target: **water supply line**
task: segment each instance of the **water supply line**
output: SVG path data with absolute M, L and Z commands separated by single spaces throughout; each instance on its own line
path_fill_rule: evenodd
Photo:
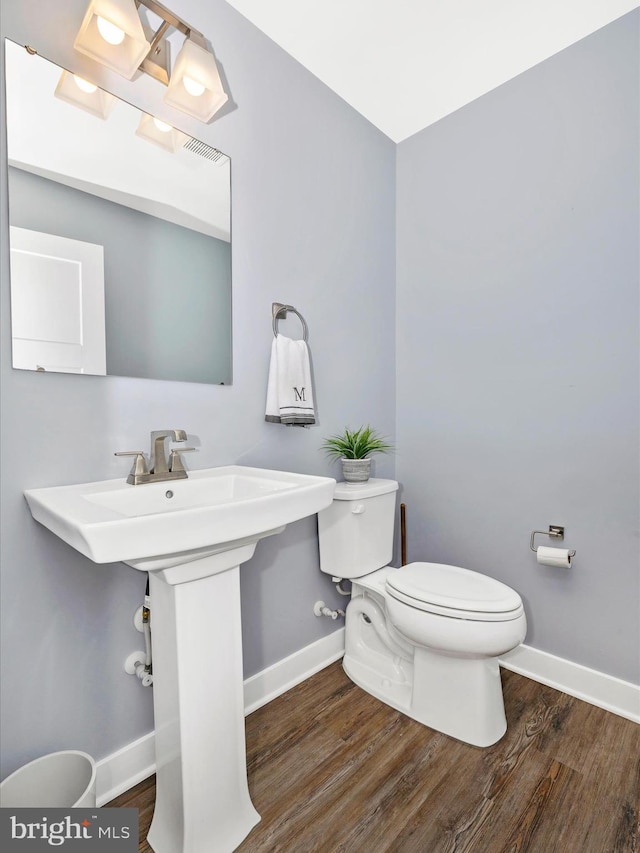
M 152 675 L 151 628 L 151 616 L 150 581 L 148 573 L 147 575 L 146 586 L 145 590 L 144 603 L 142 610 L 142 615 L 143 631 L 145 639 L 145 649 L 146 653 L 145 662 L 145 667 L 148 673 Z
M 145 669 L 148 674 L 152 675 L 151 635 L 150 624 L 150 599 L 148 595 L 145 595 L 145 603 L 142 610 L 142 617 L 143 631 L 145 642 Z
M 148 578 L 144 598 L 144 604 L 137 611 L 134 617 L 134 624 L 137 630 L 143 633 L 145 641 L 145 651 L 137 651 L 132 653 L 126 658 L 124 668 L 127 673 L 138 677 L 144 687 L 150 687 L 153 683 L 151 637 L 151 614 L 149 584 Z
M 340 595 L 347 596 L 351 596 L 351 590 L 344 590 L 341 585 L 343 579 L 335 577 L 331 579 L 335 582 L 336 589 Z
M 329 617 L 333 620 L 336 620 L 340 616 L 345 617 L 345 613 L 342 609 L 333 610 L 325 605 L 325 601 L 317 601 L 314 605 L 313 611 L 315 616 L 325 616 Z

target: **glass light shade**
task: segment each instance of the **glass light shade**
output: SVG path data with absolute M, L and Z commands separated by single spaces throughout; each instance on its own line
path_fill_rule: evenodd
M 214 57 L 209 51 L 187 38 L 177 56 L 174 67 L 164 99 L 165 103 L 204 122 L 208 121 L 228 100 L 228 95 L 224 92 Z M 201 94 L 192 94 L 199 91 L 200 86 L 204 88 Z M 189 87 L 185 86 L 185 77 Z
M 91 84 L 83 88 L 77 82 L 73 74 L 64 70 L 53 93 L 56 97 L 101 119 L 106 119 L 116 103 L 116 98 L 112 95 L 97 87 L 90 91 Z
M 91 0 L 74 44 L 75 49 L 125 77 L 131 79 L 150 49 L 150 45 L 146 39 L 134 0 Z M 124 34 L 120 43 L 114 44 L 106 40 L 101 33 L 98 24 L 98 18 L 118 29 Z
M 158 146 L 169 152 L 174 153 L 184 146 L 189 137 L 180 131 L 156 119 L 152 116 L 143 112 L 140 122 L 135 132 L 137 136 Z

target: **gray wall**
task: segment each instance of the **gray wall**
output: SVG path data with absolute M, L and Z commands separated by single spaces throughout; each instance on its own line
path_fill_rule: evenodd
M 220 240 L 14 167 L 9 167 L 10 224 L 104 246 L 105 307 L 107 371 L 109 375 L 229 384 L 231 380 L 231 340 L 230 243 Z
M 129 465 L 112 452 L 145 446 L 152 428 L 184 427 L 201 450 L 187 459 L 193 469 L 236 463 L 322 474 L 338 474 L 319 450 L 323 437 L 346 425 L 370 421 L 382 431 L 394 436 L 395 146 L 221 0 L 173 0 L 174 10 L 214 40 L 215 54 L 229 83 L 235 108 L 207 127 L 185 118 L 180 128 L 229 154 L 232 159 L 234 385 L 226 387 L 132 379 L 49 375 L 12 370 L 10 354 L 6 174 L 2 166 L 1 220 L 2 396 L 2 776 L 28 760 L 53 749 L 79 748 L 101 758 L 153 729 L 152 693 L 122 671 L 125 657 L 141 645 L 131 621 L 144 593 L 145 576 L 122 565 L 97 566 L 83 558 L 32 521 L 22 495 L 24 488 L 125 476 Z M 319 572 L 315 519 L 310 518 L 259 544 L 254 558 L 241 569 L 245 675 L 256 672 L 336 629 L 336 623 L 313 616 L 312 606 L 319 597 L 336 607 L 344 604 L 328 578 Z M 311 429 L 293 429 L 264 422 L 273 301 L 291 303 L 303 313 L 309 326 L 319 424 Z M 84 12 L 87 0 L 64 0 L 48 7 L 39 0 L 2 0 L 2 35 L 36 46 L 42 55 L 88 76 L 96 70 L 71 48 Z M 105 71 L 99 83 L 166 121 L 177 121 L 162 105 L 162 86 L 147 78 L 131 83 Z M 377 474 L 393 475 L 393 457 L 381 457 Z M 280 324 L 282 333 L 298 335 L 295 315 Z M 2 163 L 7 155 L 2 127 Z
M 407 505 L 409 558 L 457 563 L 497 577 L 519 590 L 525 601 L 529 627 L 527 644 L 628 680 L 639 681 L 638 428 L 638 186 L 638 14 L 633 12 L 397 146 L 397 473 Z M 530 531 L 564 523 L 567 545 L 578 550 L 571 571 L 539 566 L 529 548 Z M 536 544 L 555 544 L 539 536 Z
M 396 408 L 398 452 L 375 463 L 378 476 L 393 476 L 395 464 L 407 505 L 410 558 L 457 562 L 512 583 L 524 596 L 530 625 L 528 643 L 631 681 L 638 678 L 637 445 L 637 81 L 637 15 L 623 19 L 400 145 L 396 147 L 220 0 L 175 0 L 175 10 L 212 37 L 235 106 L 208 128 L 185 120 L 181 128 L 230 154 L 233 161 L 233 274 L 234 385 L 230 387 L 28 373 L 11 370 L 5 174 L 0 202 L 2 245 L 2 485 L 3 773 L 48 750 L 76 747 L 102 757 L 152 729 L 151 693 L 121 671 L 124 658 L 141 643 L 130 622 L 144 590 L 144 577 L 122 565 L 93 566 L 32 521 L 21 494 L 26 487 L 123 476 L 128 466 L 111 453 L 143 444 L 151 428 L 184 427 L 202 447 L 193 468 L 239 462 L 322 474 L 330 471 L 318 446 L 330 431 L 368 421 L 393 438 Z M 318 571 L 315 519 L 308 519 L 259 544 L 255 558 L 241 570 L 246 675 L 254 673 L 336 628 L 310 612 L 316 598 L 342 605 L 329 580 Z M 273 301 L 291 302 L 308 320 L 320 424 L 310 430 L 294 430 L 263 423 Z M 37 0 L 3 0 L 3 33 L 78 72 L 92 70 L 71 48 L 86 0 L 64 0 L 50 12 Z M 527 547 L 530 530 L 562 522 L 578 555 L 571 573 L 538 567 Z M 107 88 L 168 120 L 154 81 L 128 82 L 102 71 Z M 280 323 L 281 332 L 297 334 L 296 317 Z

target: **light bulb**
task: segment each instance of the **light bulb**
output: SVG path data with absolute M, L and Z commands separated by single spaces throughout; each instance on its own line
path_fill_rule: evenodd
M 172 130 L 172 126 L 162 121 L 155 117 L 154 116 L 153 122 L 157 129 L 162 132 L 166 133 Z
M 100 16 L 97 16 L 97 27 L 103 39 L 112 45 L 120 45 L 123 41 L 125 37 L 125 32 L 114 24 Z
M 74 74 L 73 77 L 75 83 L 80 90 L 88 94 L 92 94 L 97 91 L 98 87 L 94 84 L 77 75 Z
M 205 90 L 205 86 L 197 81 L 190 77 L 185 75 L 182 80 L 183 85 L 189 94 L 195 97 L 199 97 L 203 94 Z

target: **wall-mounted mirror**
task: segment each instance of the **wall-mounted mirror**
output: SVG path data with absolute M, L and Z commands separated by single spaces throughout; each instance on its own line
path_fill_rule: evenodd
M 124 376 L 220 384 L 231 383 L 231 303 L 230 158 L 215 149 L 165 125 L 126 103 L 78 79 L 49 61 L 5 39 L 13 366 L 20 369 Z

